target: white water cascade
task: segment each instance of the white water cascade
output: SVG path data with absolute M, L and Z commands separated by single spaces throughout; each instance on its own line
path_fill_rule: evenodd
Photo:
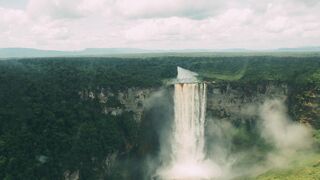
M 212 172 L 212 164 L 208 161 L 205 160 L 204 145 L 205 147 L 205 120 L 207 85 L 204 83 L 198 81 L 196 77 L 196 73 L 178 67 L 178 71 L 177 82 L 174 86 L 174 120 L 172 129 L 170 142 L 171 146 L 171 155 L 169 165 L 160 171 L 160 175 L 161 179 L 168 180 L 189 180 L 210 179 L 214 176 Z

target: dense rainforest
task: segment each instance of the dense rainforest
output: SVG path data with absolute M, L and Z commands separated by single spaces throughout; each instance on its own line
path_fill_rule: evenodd
M 50 180 L 65 179 L 67 173 L 78 170 L 80 179 L 123 179 L 125 173 L 125 177 L 139 177 L 139 160 L 135 166 L 128 161 L 142 158 L 149 151 L 157 151 L 155 147 L 141 149 L 143 143 L 153 142 L 157 138 L 148 127 L 152 126 L 147 120 L 140 122 L 135 119 L 132 111 L 128 110 L 115 116 L 109 113 L 103 113 L 103 107 L 121 108 L 126 105 L 117 98 L 108 98 L 107 104 L 102 105 L 99 98 L 81 98 L 81 92 L 88 91 L 98 91 L 102 89 L 112 92 L 118 92 L 125 91 L 129 88 L 147 89 L 151 88 L 156 89 L 166 86 L 169 81 L 176 76 L 176 67 L 180 66 L 198 72 L 204 81 L 218 83 L 227 83 L 249 87 L 259 83 L 285 83 L 293 87 L 291 91 L 300 96 L 291 97 L 289 103 L 293 103 L 295 108 L 290 110 L 292 117 L 301 117 L 305 111 L 297 102 L 310 96 L 310 93 L 319 94 L 320 88 L 320 57 L 284 57 L 262 56 L 220 57 L 164 57 L 126 58 L 106 58 L 94 57 L 13 59 L 0 61 L 0 179 L 9 180 Z M 314 114 L 305 122 L 311 124 L 316 129 L 320 128 L 319 114 Z M 111 167 L 107 166 L 113 153 L 117 153 L 122 162 Z M 141 117 L 149 117 L 146 113 Z

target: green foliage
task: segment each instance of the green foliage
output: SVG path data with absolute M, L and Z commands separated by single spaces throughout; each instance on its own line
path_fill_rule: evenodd
M 308 154 L 303 157 L 301 162 L 301 158 L 298 164 L 293 165 L 288 168 L 280 169 L 273 169 L 263 174 L 258 176 L 253 179 L 262 180 L 303 180 L 310 180 L 319 179 L 320 177 L 320 159 L 319 154 L 311 155 Z
M 318 57 L 260 57 L 256 56 L 248 57 L 238 56 L 240 57 L 183 57 L 109 58 L 51 58 L 12 60 L 0 61 L 0 179 L 24 179 L 29 180 L 44 179 L 62 179 L 63 173 L 67 170 L 73 171 L 79 169 L 81 179 L 96 179 L 101 176 L 104 158 L 109 154 L 115 152 L 127 155 L 138 145 L 139 140 L 148 137 L 141 137 L 141 126 L 134 121 L 132 112 L 128 112 L 116 117 L 103 114 L 102 105 L 97 100 L 87 99 L 81 99 L 79 93 L 83 90 L 93 91 L 100 87 L 114 92 L 125 90 L 129 87 L 139 87 L 143 88 L 158 87 L 162 85 L 163 80 L 174 78 L 176 74 L 176 65 L 198 72 L 204 80 L 213 81 L 234 81 L 239 83 L 250 84 L 265 81 L 273 81 L 286 82 L 294 84 L 318 84 L 320 80 L 319 72 L 320 62 Z M 234 140 L 242 147 L 253 141 L 245 131 L 239 130 Z M 110 98 L 108 106 L 113 107 L 123 107 L 116 98 Z M 114 169 L 114 178 L 121 173 Z M 148 146 L 144 146 L 146 152 Z
M 314 130 L 313 135 L 314 140 L 315 144 L 320 151 L 320 130 L 318 129 L 319 130 Z

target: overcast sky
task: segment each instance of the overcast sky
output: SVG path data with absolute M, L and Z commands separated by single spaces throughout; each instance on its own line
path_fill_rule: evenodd
M 0 47 L 24 47 L 45 49 L 72 50 L 87 48 L 101 48 L 124 47 L 152 49 L 211 49 L 234 48 L 266 49 L 270 48 L 289 47 L 320 46 L 320 0 L 0 0 Z

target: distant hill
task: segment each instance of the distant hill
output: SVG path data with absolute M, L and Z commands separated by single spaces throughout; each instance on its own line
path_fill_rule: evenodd
M 320 47 L 301 47 L 299 48 L 279 48 L 278 51 L 320 51 Z
M 0 58 L 9 58 L 16 57 L 20 58 L 25 57 L 47 57 L 62 56 L 66 56 L 71 55 L 71 52 L 58 51 L 50 50 L 43 50 L 27 48 L 1 48 L 0 51 Z
M 301 48 L 284 48 L 264 50 L 263 51 L 259 50 L 254 50 L 238 48 L 226 49 L 195 49 L 165 50 L 152 50 L 133 48 L 88 48 L 83 50 L 75 51 L 64 51 L 50 50 L 46 50 L 27 48 L 0 48 L 0 58 L 20 58 L 41 57 L 57 57 L 92 56 L 112 56 L 123 55 L 146 54 L 152 54 L 156 53 L 159 55 L 168 54 L 172 53 L 176 55 L 180 53 L 188 53 L 190 56 L 190 53 L 202 53 L 206 54 L 219 53 L 249 53 L 274 52 L 320 52 L 320 47 L 303 47 Z
M 154 51 L 141 49 L 129 48 L 90 48 L 78 51 L 64 51 L 48 50 L 44 50 L 28 48 L 0 48 L 0 58 L 15 58 L 36 57 L 49 57 L 80 56 L 101 56 L 105 55 L 124 54 L 131 54 L 144 53 L 148 53 L 161 52 L 159 51 Z

